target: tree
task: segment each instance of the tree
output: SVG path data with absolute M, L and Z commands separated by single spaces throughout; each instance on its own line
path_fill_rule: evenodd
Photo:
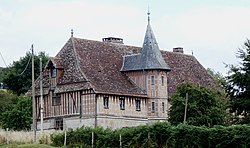
M 225 125 L 227 122 L 227 111 L 226 113 L 227 106 L 227 102 L 224 95 L 219 91 L 212 90 L 212 89 L 197 85 L 189 83 L 181 83 L 177 88 L 177 92 L 173 95 L 171 105 L 169 116 L 170 116 L 169 122 L 172 124 L 178 124 L 183 122 L 184 116 L 185 107 L 186 93 L 188 93 L 188 100 L 187 109 L 188 107 L 187 114 L 186 123 L 191 125 L 202 126 L 202 125 L 210 127 L 214 125 Z
M 31 55 L 33 55 L 29 52 L 27 52 L 25 57 L 21 57 L 19 61 L 15 61 L 11 66 L 5 69 L 5 74 L 2 75 L 4 75 L 3 82 L 7 85 L 8 89 L 12 90 L 14 92 L 18 95 L 26 93 L 30 88 L 32 83 L 32 79 L 31 81 L 32 76 L 32 72 Z M 39 58 L 41 57 L 44 65 L 47 63 L 48 59 L 48 55 L 45 54 L 45 52 L 41 52 L 37 55 L 34 55 L 35 73 L 35 77 L 36 79 L 39 75 L 40 71 L 39 64 L 40 66 Z
M 18 97 L 16 97 L 18 96 L 9 91 L 0 90 L 0 128 L 2 125 L 2 113 L 6 110 L 13 104 L 16 102 L 17 102 Z
M 226 77 L 224 76 L 219 72 L 215 72 L 215 70 L 211 68 L 207 68 L 207 72 L 212 76 L 218 88 L 224 89 L 223 90 L 224 92 L 226 85 Z
M 19 96 L 16 104 L 12 104 L 10 107 L 6 108 L 2 114 L 2 124 L 3 128 L 7 128 L 15 130 L 28 130 L 31 128 L 32 118 L 32 100 L 28 97 L 23 96 Z
M 246 123 L 250 124 L 250 40 L 247 40 L 244 44 L 244 46 L 240 49 L 239 49 L 237 57 L 238 58 L 243 62 L 238 65 L 229 65 L 230 71 L 229 69 L 229 74 L 227 78 L 228 83 L 227 86 L 227 91 L 230 97 L 230 110 L 236 117 L 240 117 L 236 121 L 236 123 L 241 123 L 245 124 Z

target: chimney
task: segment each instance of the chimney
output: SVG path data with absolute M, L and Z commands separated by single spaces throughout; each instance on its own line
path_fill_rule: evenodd
M 120 44 L 124 44 L 123 41 L 123 39 L 121 38 L 112 37 L 108 37 L 106 38 L 102 38 L 102 41 L 105 42 L 115 43 Z
M 184 52 L 182 47 L 175 47 L 177 48 L 173 48 L 173 52 L 181 53 L 185 53 Z

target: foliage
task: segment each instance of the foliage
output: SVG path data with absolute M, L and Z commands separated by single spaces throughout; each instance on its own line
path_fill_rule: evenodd
M 213 90 L 209 88 L 204 87 L 189 83 L 182 83 L 184 84 L 180 84 L 177 88 L 177 92 L 172 96 L 172 99 L 169 117 L 170 115 L 169 122 L 176 125 L 183 122 L 184 118 L 185 106 L 186 94 L 188 94 L 187 113 L 187 115 L 186 122 L 191 125 L 202 126 L 202 125 L 206 126 L 211 127 L 215 125 L 225 125 L 227 120 L 227 113 L 226 111 L 227 107 L 225 97 L 220 91 Z
M 2 82 L 3 81 L 4 73 L 5 68 L 1 67 L 0 68 L 0 82 Z
M 6 110 L 14 103 L 16 102 L 18 98 L 17 95 L 16 95 L 9 91 L 0 90 L 0 128 L 2 125 L 2 115 L 4 112 Z
M 225 88 L 227 83 L 226 82 L 226 77 L 221 74 L 220 72 L 216 72 L 211 68 L 207 68 L 207 71 L 213 78 L 214 79 L 217 86 L 218 87 L 224 90 L 224 88 Z
M 30 98 L 23 96 L 19 96 L 17 100 L 16 104 L 9 105 L 9 107 L 3 110 L 2 115 L 1 114 L 2 118 L 1 119 L 3 128 L 7 128 L 15 130 L 26 130 L 30 129 L 30 126 L 32 122 L 32 101 Z
M 25 57 L 21 57 L 19 61 L 14 61 L 12 65 L 6 68 L 2 72 L 1 76 L 3 76 L 3 82 L 7 85 L 8 89 L 12 90 L 14 92 L 19 95 L 27 92 L 31 86 L 32 82 L 32 68 L 31 55 L 33 55 L 29 52 L 27 52 Z M 47 64 L 48 59 L 48 55 L 45 54 L 45 52 L 40 52 L 38 55 L 34 55 L 35 78 L 39 77 L 40 69 L 39 67 L 40 65 L 39 59 L 41 56 L 44 66 L 46 62 Z M 27 69 L 26 70 L 27 63 L 28 65 Z
M 177 148 L 190 147 L 206 147 L 210 148 L 217 147 L 225 148 L 232 147 L 250 147 L 250 126 L 244 125 L 230 126 L 226 127 L 222 126 L 215 126 L 210 128 L 203 126 L 199 127 L 185 124 L 180 124 L 176 126 L 171 125 L 166 122 L 161 122 L 151 125 L 147 125 L 135 127 L 124 128 L 115 130 L 105 129 L 99 127 L 95 128 L 84 127 L 73 130 L 72 129 L 67 131 L 67 147 L 91 147 L 91 136 L 94 131 L 94 147 L 120 147 L 120 140 L 119 136 L 121 135 L 122 147 L 132 147 L 136 148 L 155 147 L 173 147 Z M 51 135 L 54 146 L 63 146 L 64 136 L 63 132 L 58 134 Z
M 230 70 L 229 72 L 229 76 L 227 77 L 228 83 L 227 87 L 227 91 L 230 97 L 230 106 L 231 112 L 232 112 L 237 116 L 235 117 L 240 117 L 238 121 L 240 123 L 250 123 L 250 40 L 247 40 L 244 44 L 243 48 L 238 50 L 238 56 L 237 56 L 242 62 L 238 65 L 229 65 Z

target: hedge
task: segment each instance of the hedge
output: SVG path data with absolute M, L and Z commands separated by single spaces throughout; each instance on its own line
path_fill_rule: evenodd
M 71 129 L 67 131 L 67 147 L 92 147 L 92 131 L 94 134 L 94 147 L 120 147 L 120 136 L 121 134 L 122 147 L 126 148 L 127 147 L 141 148 L 142 147 L 158 147 L 183 148 L 187 147 L 204 148 L 204 147 L 211 148 L 217 148 L 215 147 L 224 148 L 233 147 L 235 148 L 250 147 L 250 126 L 246 125 L 238 125 L 225 127 L 223 126 L 215 126 L 211 128 L 205 127 L 200 127 L 189 125 L 182 124 L 175 126 L 173 126 L 166 122 L 162 122 L 151 125 L 149 125 L 134 127 L 124 128 L 116 130 L 106 129 L 99 127 L 95 128 L 85 127 L 78 128 L 75 130 Z M 64 140 L 64 133 L 51 134 L 51 139 L 54 146 L 63 146 Z

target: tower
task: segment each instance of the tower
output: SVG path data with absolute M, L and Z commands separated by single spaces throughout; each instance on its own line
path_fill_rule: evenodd
M 142 49 L 140 54 L 128 55 L 124 57 L 123 66 L 121 71 L 127 75 L 131 81 L 141 88 L 146 93 L 148 97 L 147 102 L 148 110 L 148 120 L 162 120 L 166 119 L 167 115 L 168 96 L 167 87 L 167 73 L 171 70 L 170 68 L 163 58 L 159 48 L 157 42 L 150 24 L 150 14 L 148 11 L 148 22 L 145 35 L 143 44 Z

